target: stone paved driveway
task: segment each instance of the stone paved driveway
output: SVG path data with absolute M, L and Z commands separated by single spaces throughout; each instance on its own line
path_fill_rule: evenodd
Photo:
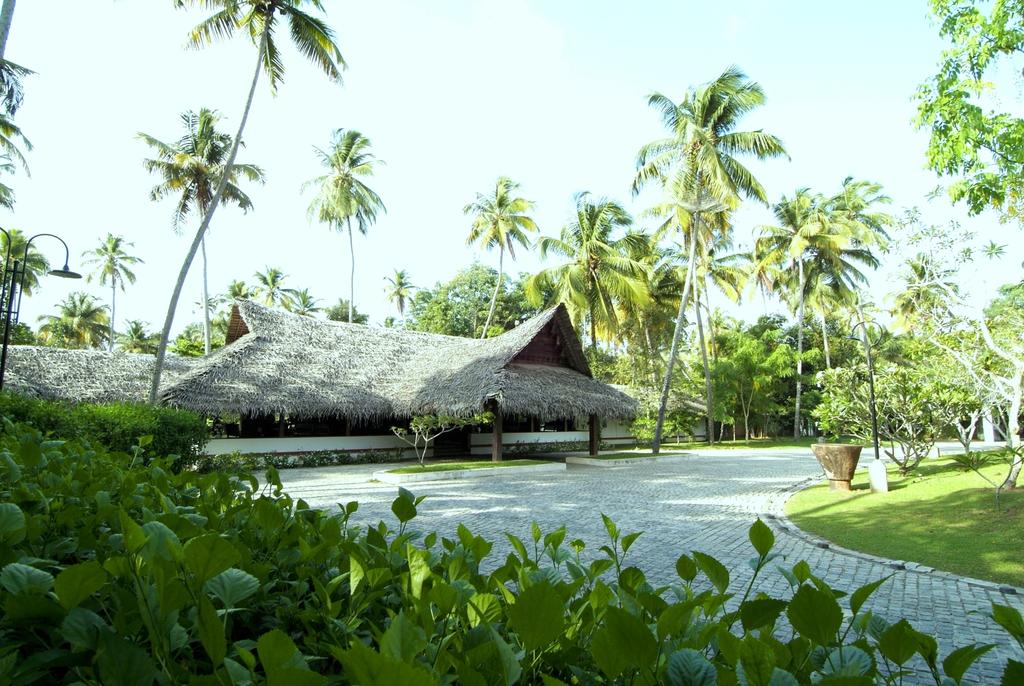
M 699 550 L 713 555 L 730 567 L 736 586 L 750 579 L 746 561 L 754 555 L 745 534 L 752 521 L 785 491 L 804 479 L 821 474 L 816 461 L 806 452 L 778 450 L 746 454 L 718 451 L 621 467 L 589 467 L 570 465 L 566 472 L 524 476 L 412 484 L 411 491 L 428 496 L 421 506 L 416 528 L 450 534 L 460 522 L 497 543 L 492 555 L 501 560 L 509 550 L 502 533 L 508 531 L 528 540 L 531 522 L 537 521 L 545 532 L 566 524 L 571 538 L 582 538 L 594 550 L 606 540 L 600 513 L 610 515 L 623 531 L 644 531 L 630 552 L 630 562 L 642 568 L 654 584 L 675 580 L 674 563 L 681 551 Z M 972 669 L 973 683 L 996 683 L 1006 657 L 1024 659 L 1020 650 L 1008 643 L 1007 636 L 984 615 L 993 601 L 1024 609 L 1024 599 L 957 580 L 892 569 L 887 565 L 818 547 L 797 536 L 777 531 L 777 548 L 790 564 L 804 558 L 816 573 L 834 587 L 848 591 L 891 573 L 893 577 L 876 592 L 870 604 L 874 611 L 893 620 L 904 616 L 917 628 L 937 636 L 942 655 L 959 645 L 975 642 L 1001 645 Z M 368 481 L 379 465 L 281 471 L 287 491 L 317 507 L 329 508 L 354 499 L 360 502 L 356 522 L 395 521 L 389 509 L 398 487 Z M 758 583 L 761 590 L 781 597 L 787 594 L 789 585 L 779 573 L 769 573 Z

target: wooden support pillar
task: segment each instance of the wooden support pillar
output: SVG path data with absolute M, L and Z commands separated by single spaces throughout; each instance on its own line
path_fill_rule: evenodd
M 279 417 L 278 436 L 282 438 L 285 437 L 286 421 L 286 417 L 284 413 L 280 413 Z
M 502 444 L 503 440 L 502 431 L 502 415 L 499 407 L 494 406 L 492 410 L 494 417 L 492 431 L 491 460 L 497 462 L 502 461 Z
M 589 429 L 589 454 L 592 456 L 597 456 L 599 452 L 600 440 L 599 420 L 597 415 L 589 415 L 588 427 Z

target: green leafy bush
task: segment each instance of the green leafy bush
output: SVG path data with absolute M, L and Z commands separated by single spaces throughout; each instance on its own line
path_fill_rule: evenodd
M 791 584 L 785 598 L 757 594 L 755 581 L 737 585 L 721 562 L 696 550 L 679 556 L 675 583 L 655 588 L 629 554 L 640 532 L 623 532 L 605 516 L 608 541 L 595 552 L 561 528 L 545 533 L 535 524 L 526 540 L 507 533 L 511 552 L 502 559 L 493 557 L 494 544 L 461 525 L 447 535 L 421 534 L 412 529 L 421 499 L 402 489 L 392 506 L 398 527 L 382 523 L 362 528 L 350 523 L 356 502 L 329 514 L 286 496 L 272 468 L 263 487 L 247 474 L 172 474 L 166 461 L 86 449 L 74 442 L 47 441 L 32 427 L 6 424 L 0 449 L 0 684 L 101 683 L 108 686 L 166 684 L 373 685 L 484 684 L 745 684 L 758 685 L 899 683 L 907 669 L 922 667 L 941 684 L 959 684 L 966 669 L 993 646 L 965 646 L 941 659 L 936 641 L 903 621 L 892 623 L 866 609 L 865 603 L 884 578 L 847 595 L 829 587 L 804 562 L 780 567 L 771 529 L 758 520 L 749 532 L 754 575 L 782 573 Z M 1024 641 L 1024 621 L 1014 609 L 994 605 L 993 616 L 1017 641 Z M 1010 660 L 1003 683 L 1017 683 L 1024 664 Z
M 159 455 L 175 455 L 185 459 L 199 454 L 209 438 L 209 430 L 206 420 L 199 415 L 189 411 L 131 403 L 81 404 L 44 400 L 11 393 L 0 393 L 0 415 L 14 422 L 30 423 L 44 433 L 68 439 L 84 440 L 120 452 L 129 452 L 142 436 L 152 436 L 151 451 Z

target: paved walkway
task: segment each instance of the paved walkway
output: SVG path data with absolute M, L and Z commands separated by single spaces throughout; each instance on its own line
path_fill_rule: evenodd
M 565 473 L 413 484 L 409 490 L 427 497 L 415 522 L 419 530 L 451 534 L 459 522 L 496 543 L 491 560 L 501 561 L 509 550 L 502 533 L 508 531 L 528 541 L 531 522 L 537 521 L 545 532 L 567 524 L 568 540 L 582 538 L 593 552 L 607 540 L 600 514 L 608 514 L 624 532 L 644 531 L 629 553 L 629 561 L 644 570 L 653 584 L 675 581 L 674 563 L 682 551 L 699 550 L 713 555 L 729 567 L 736 587 L 750 579 L 746 561 L 754 555 L 746 534 L 751 522 L 796 483 L 822 473 L 807 450 L 758 450 L 755 454 L 736 451 L 698 451 L 697 455 L 621 467 L 589 467 L 570 465 Z M 936 577 L 917 572 L 895 570 L 886 565 L 815 546 L 800 537 L 777 531 L 777 548 L 789 566 L 802 559 L 833 587 L 847 591 L 892 573 L 893 577 L 870 600 L 872 610 L 893 621 L 902 617 L 939 639 L 941 656 L 968 642 L 995 643 L 1001 645 L 970 670 L 971 683 L 996 683 L 1006 658 L 1024 659 L 1024 655 L 986 615 L 992 601 L 1024 609 L 1024 598 L 969 584 L 962 580 Z M 317 507 L 329 508 L 354 499 L 361 506 L 354 520 L 361 523 L 396 522 L 389 508 L 397 487 L 369 482 L 372 473 L 386 466 L 366 466 L 284 470 L 280 473 L 287 491 Z M 788 584 L 781 574 L 769 572 L 759 583 L 759 589 L 777 597 L 789 594 Z

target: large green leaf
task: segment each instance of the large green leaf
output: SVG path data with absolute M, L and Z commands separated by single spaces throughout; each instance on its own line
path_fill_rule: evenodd
M 972 644 L 955 650 L 946 657 L 942 664 L 945 675 L 959 685 L 965 673 L 976 660 L 994 648 L 995 644 L 980 645 Z
M 16 595 L 24 593 L 30 593 L 41 594 L 46 593 L 52 589 L 54 584 L 54 577 L 47 572 L 21 563 L 12 563 L 5 566 L 0 573 L 0 585 L 11 594 Z
M 850 604 L 851 610 L 855 616 L 869 597 L 883 584 L 892 576 L 890 575 L 869 583 L 855 590 L 850 597 Z
M 18 505 L 8 502 L 0 503 L 0 542 L 14 545 L 20 542 L 24 539 L 26 527 L 26 520 L 23 512 Z
M 142 531 L 146 537 L 146 541 L 138 553 L 145 559 L 158 559 L 177 562 L 181 561 L 183 553 L 180 541 L 175 533 L 163 523 L 158 521 L 151 521 L 142 525 Z
M 822 674 L 836 676 L 848 676 L 857 677 L 869 675 L 872 669 L 872 661 L 870 656 L 863 650 L 855 646 L 845 646 L 830 651 L 821 670 Z
M 787 605 L 787 601 L 766 598 L 747 601 L 740 606 L 740 617 L 744 630 L 748 632 L 761 627 L 770 625 L 775 622 Z
M 773 533 L 770 528 L 761 519 L 757 519 L 750 528 L 748 534 L 749 539 L 755 549 L 761 557 L 766 557 L 774 546 L 775 538 Z
M 350 682 L 365 686 L 433 686 L 437 682 L 423 668 L 386 657 L 365 646 L 359 641 L 353 641 L 349 650 L 335 650 L 334 654 L 343 665 L 346 675 Z
M 878 642 L 878 647 L 881 653 L 889 660 L 898 665 L 903 665 L 918 652 L 920 646 L 917 633 L 906 620 L 901 620 L 895 624 L 891 625 L 881 636 Z
M 672 653 L 668 658 L 665 676 L 665 683 L 669 686 L 714 686 L 717 681 L 717 675 L 714 667 L 702 653 L 688 648 Z
M 611 607 L 606 610 L 603 623 L 594 636 L 591 648 L 592 655 L 599 668 L 610 677 L 614 679 L 628 669 L 648 668 L 655 659 L 658 649 L 657 641 L 646 624 L 634 615 L 620 608 Z
M 401 523 L 405 523 L 415 518 L 417 514 L 417 508 L 412 494 L 404 489 L 400 489 L 400 494 L 393 502 L 391 508 L 392 511 Z
M 747 635 L 739 645 L 740 669 L 744 680 L 748 686 L 769 686 L 773 674 L 775 657 L 772 648 L 752 635 Z
M 803 585 L 795 593 L 787 608 L 787 615 L 793 628 L 800 634 L 819 645 L 826 646 L 833 642 L 842 624 L 843 616 L 840 606 L 831 595 L 810 585 Z
M 156 678 L 158 673 L 155 664 L 148 654 L 138 646 L 112 633 L 101 633 L 97 661 L 101 683 L 105 686 L 150 686 Z
M 259 656 L 260 662 L 267 673 L 286 668 L 302 669 L 307 668 L 306 662 L 291 638 L 277 628 L 262 635 L 257 642 L 257 652 Z
M 100 632 L 111 632 L 104 620 L 96 613 L 85 609 L 76 607 L 71 610 L 64 619 L 61 625 L 61 634 L 75 649 L 96 649 Z
M 206 595 L 199 597 L 199 608 L 197 626 L 198 636 L 203 647 L 210 658 L 215 668 L 222 664 L 227 654 L 227 647 L 224 626 L 215 608 Z
M 226 609 L 236 608 L 240 603 L 257 592 L 259 588 L 259 582 L 257 578 L 242 570 L 235 568 L 229 568 L 208 580 L 205 585 L 205 590 L 221 601 Z
M 1024 619 L 1019 611 L 1014 608 L 1007 606 L 994 603 L 992 605 L 992 619 L 1001 626 L 1014 638 L 1018 640 L 1024 640 Z
M 69 610 L 77 606 L 84 600 L 97 591 L 106 583 L 107 574 L 100 563 L 95 561 L 89 561 L 68 567 L 59 573 L 54 582 L 55 591 L 61 604 L 65 609 Z
M 565 612 L 562 599 L 558 592 L 547 582 L 541 582 L 526 589 L 516 598 L 516 602 L 508 609 L 509 625 L 518 635 L 525 649 L 535 650 L 545 647 L 561 635 L 565 624 Z
M 186 567 L 194 574 L 196 583 L 201 587 L 207 581 L 237 563 L 239 559 L 239 554 L 229 541 L 215 533 L 209 533 L 189 540 L 184 547 L 184 558 Z
M 727 568 L 715 558 L 697 551 L 692 551 L 692 555 L 696 564 L 707 577 L 712 584 L 720 593 L 724 593 L 729 586 L 730 576 Z
M 427 638 L 423 629 L 411 621 L 402 611 L 393 617 L 389 626 L 380 639 L 380 653 L 386 657 L 402 662 L 411 663 L 416 655 L 425 649 L 427 645 Z

